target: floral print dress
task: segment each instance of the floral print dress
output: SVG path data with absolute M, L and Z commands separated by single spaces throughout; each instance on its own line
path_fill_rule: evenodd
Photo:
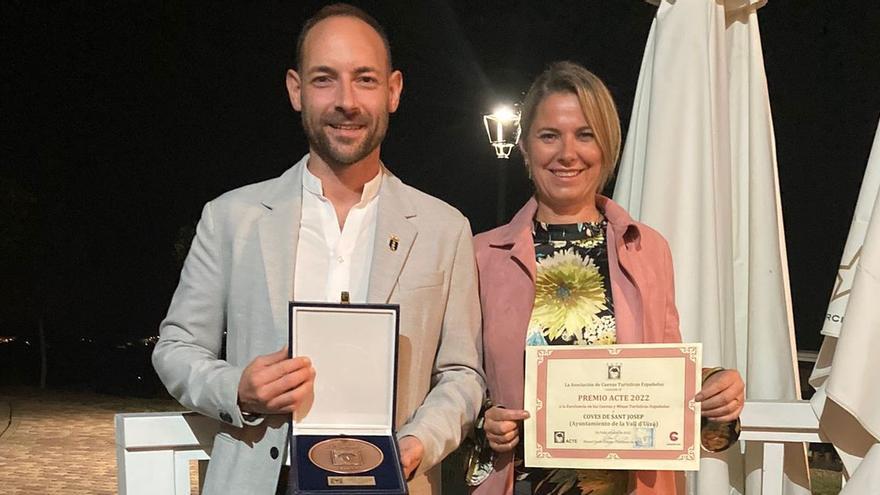
M 534 309 L 529 323 L 526 345 L 576 345 L 615 344 L 617 340 L 610 281 L 606 238 L 607 220 L 599 223 L 551 224 L 535 222 L 533 234 L 537 265 Z M 629 476 L 627 471 L 524 468 L 522 464 L 523 448 L 520 442 L 515 460 L 515 475 L 518 488 L 523 482 L 531 486 L 531 493 L 537 495 L 625 495 Z

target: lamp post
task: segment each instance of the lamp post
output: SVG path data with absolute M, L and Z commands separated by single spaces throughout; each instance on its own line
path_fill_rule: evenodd
M 507 175 L 506 162 L 501 160 L 508 160 L 511 152 L 520 139 L 520 111 L 517 105 L 511 106 L 504 105 L 495 108 L 493 112 L 483 115 L 483 121 L 489 142 L 494 149 L 496 156 L 499 160 L 497 164 L 498 170 L 498 187 L 496 217 L 496 223 L 500 225 L 506 220 L 506 203 Z

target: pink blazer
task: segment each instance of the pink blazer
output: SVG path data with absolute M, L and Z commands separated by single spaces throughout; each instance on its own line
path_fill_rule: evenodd
M 489 396 L 498 404 L 517 409 L 523 409 L 524 367 L 523 359 L 527 328 L 533 308 L 536 264 L 531 225 L 538 206 L 532 197 L 508 224 L 475 236 L 475 252 L 479 271 L 480 297 L 482 305 L 484 362 Z M 680 342 L 679 321 L 674 301 L 673 273 L 671 255 L 666 241 L 658 232 L 633 220 L 623 208 L 604 196 L 597 196 L 597 205 L 608 220 L 607 239 L 613 302 L 619 343 L 661 343 Z M 683 488 L 683 482 L 676 483 L 676 478 L 684 476 L 671 471 L 638 471 L 633 474 L 630 481 L 631 492 L 640 495 L 665 495 L 677 493 L 676 486 Z M 511 495 L 513 490 L 512 453 L 496 457 L 495 469 L 488 479 L 472 492 L 481 495 Z

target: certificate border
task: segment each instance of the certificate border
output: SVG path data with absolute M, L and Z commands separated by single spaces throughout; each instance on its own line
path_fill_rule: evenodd
M 542 346 L 536 350 L 535 375 L 537 383 L 535 399 L 535 443 L 531 458 L 538 460 L 538 467 L 546 461 L 554 458 L 566 461 L 587 460 L 608 461 L 609 465 L 595 466 L 599 468 L 614 468 L 611 464 L 626 461 L 646 462 L 645 466 L 655 460 L 654 468 L 667 469 L 690 469 L 698 469 L 699 456 L 697 439 L 697 405 L 693 399 L 697 391 L 697 379 L 700 369 L 700 344 L 642 344 L 637 345 L 585 346 Z M 603 359 L 610 357 L 618 359 L 633 358 L 650 358 L 683 359 L 685 366 L 684 410 L 694 412 L 685 418 L 684 439 L 681 450 L 607 449 L 569 449 L 543 448 L 548 445 L 546 417 L 547 412 L 543 405 L 546 401 L 548 363 L 552 360 L 577 359 Z M 620 467 L 627 470 L 631 467 Z

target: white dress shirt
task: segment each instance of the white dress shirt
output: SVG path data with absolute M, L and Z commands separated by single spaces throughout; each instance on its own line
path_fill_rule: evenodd
M 364 185 L 361 200 L 351 208 L 341 230 L 333 204 L 323 194 L 322 181 L 303 166 L 302 214 L 295 260 L 294 300 L 314 302 L 340 302 L 341 291 L 348 291 L 352 303 L 366 303 L 376 223 L 378 196 L 382 182 L 383 169 L 372 179 Z

